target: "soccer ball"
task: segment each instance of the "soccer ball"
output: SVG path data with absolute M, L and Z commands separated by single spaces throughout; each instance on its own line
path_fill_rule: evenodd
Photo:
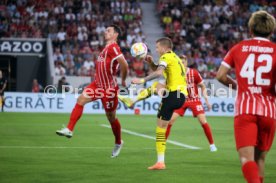
M 147 46 L 144 43 L 140 42 L 138 43 L 136 43 L 131 46 L 131 50 L 130 51 L 132 56 L 136 58 L 145 58 L 147 54 L 148 50 Z

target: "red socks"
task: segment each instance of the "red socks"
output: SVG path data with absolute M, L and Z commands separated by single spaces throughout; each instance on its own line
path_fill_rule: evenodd
M 210 144 L 214 144 L 214 143 L 211 130 L 208 124 L 209 123 L 206 123 L 202 125 L 202 127 L 208 140 Z M 170 132 L 172 125 L 168 124 L 166 132 L 165 136 L 166 134 L 166 138 L 167 140 L 170 134 Z
M 168 124 L 165 135 L 165 138 L 168 139 L 168 137 L 170 134 L 170 132 L 172 125 Z
M 245 179 L 246 179 L 248 183 L 261 183 L 261 177 L 259 177 L 258 171 L 258 167 L 256 163 L 257 162 L 251 161 L 250 161 L 246 163 L 242 166 L 242 171 Z
M 121 126 L 118 119 L 115 120 L 115 121 L 111 123 L 111 127 L 114 135 L 115 137 L 115 144 L 121 144 Z
M 208 124 L 209 123 L 206 123 L 202 125 L 202 127 L 209 142 L 209 144 L 214 144 L 214 143 L 212 135 L 211 129 Z
M 204 130 L 206 137 L 207 137 L 210 144 L 214 144 L 214 143 L 211 130 L 208 124 L 209 123 L 206 123 L 202 125 L 202 127 Z M 170 132 L 172 125 L 169 124 L 167 127 L 166 133 L 165 136 L 166 134 L 166 138 L 167 140 L 170 134 Z
M 81 116 L 83 112 L 83 106 L 78 104 L 77 103 L 71 113 L 70 120 L 67 126 L 67 127 L 69 130 L 73 131 L 75 125 Z
M 72 131 L 73 131 L 75 126 L 77 122 L 81 116 L 83 112 L 83 106 L 76 104 L 74 108 L 71 113 L 70 120 L 67 126 L 68 129 Z M 117 118 L 115 121 L 111 123 L 112 130 L 115 137 L 115 143 L 117 144 L 121 144 L 121 127 L 119 122 Z
M 263 183 L 263 177 L 260 177 L 260 182 Z

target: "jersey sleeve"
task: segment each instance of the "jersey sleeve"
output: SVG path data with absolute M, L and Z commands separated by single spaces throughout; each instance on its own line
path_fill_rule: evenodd
M 161 57 L 160 57 L 158 65 L 163 66 L 166 68 L 169 63 L 170 65 L 170 62 L 168 58 L 164 55 Z
M 236 47 L 235 45 L 234 47 L 230 49 L 224 58 L 221 64 L 222 65 L 223 65 L 230 69 L 230 68 L 234 68 L 235 66 L 234 61 L 234 57 L 233 59 L 234 55 L 234 51 Z
M 119 46 L 117 45 L 113 45 L 115 46 L 111 46 L 109 49 L 109 54 L 111 58 L 111 60 L 114 60 L 118 58 L 123 55 L 121 51 Z
M 195 72 L 195 84 L 199 84 L 203 82 L 203 80 L 200 74 L 196 69 Z

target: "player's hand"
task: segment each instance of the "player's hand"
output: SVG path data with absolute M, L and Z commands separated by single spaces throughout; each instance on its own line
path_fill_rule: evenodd
M 144 79 L 139 78 L 136 78 L 132 79 L 131 83 L 134 84 L 143 84 L 144 83 Z
M 206 103 L 208 110 L 209 111 L 210 111 L 212 107 L 209 102 Z
M 121 84 L 123 87 L 126 87 L 126 81 L 124 79 Z
M 149 64 L 154 62 L 153 59 L 154 58 L 150 55 L 146 55 L 145 59 L 144 60 L 149 63 Z

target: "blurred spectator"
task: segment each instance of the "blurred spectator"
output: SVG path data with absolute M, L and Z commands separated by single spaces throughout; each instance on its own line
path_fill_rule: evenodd
M 33 81 L 32 88 L 32 92 L 35 93 L 43 92 L 43 87 L 39 84 L 37 79 L 34 79 Z
M 207 62 L 208 74 L 208 76 L 206 77 L 210 78 L 214 78 L 216 76 L 216 72 L 218 69 L 215 65 L 213 60 L 209 60 L 211 61 Z
M 205 61 L 200 60 L 202 61 L 199 61 L 199 63 L 197 67 L 197 69 L 202 76 L 206 78 L 208 70 L 207 65 L 203 62 Z
M 95 69 L 95 67 L 94 66 L 90 66 L 90 67 L 87 71 L 87 76 L 90 76 L 91 78 L 91 82 L 93 82 L 95 77 L 95 72 L 96 74 Z
M 172 23 L 172 18 L 169 13 L 168 11 L 162 19 L 162 23 L 166 26 Z
M 60 62 L 55 62 L 55 74 L 58 76 L 62 76 L 66 74 L 66 70 L 65 69 Z
M 66 70 L 66 75 L 74 75 L 75 73 L 74 69 L 76 68 L 74 67 L 75 65 L 73 61 L 72 57 L 66 57 L 65 63 L 64 63 Z
M 60 48 L 56 48 L 54 52 L 53 57 L 54 62 L 58 62 L 56 61 L 63 62 L 64 61 L 64 57 L 62 53 L 60 52 Z
M 62 77 L 61 78 L 58 82 L 57 92 L 60 93 L 64 92 L 68 92 L 70 90 L 69 87 L 70 84 L 67 82 L 65 77 L 64 76 Z
M 63 27 L 62 27 L 57 34 L 57 37 L 58 41 L 64 41 L 65 40 L 66 32 L 65 32 Z
M 85 60 L 83 64 L 83 66 L 87 69 L 85 70 L 89 70 L 91 67 L 95 67 L 95 66 L 94 62 L 90 59 L 89 60 Z
M 72 55 L 70 49 L 68 49 L 67 51 L 66 49 L 66 54 L 64 54 L 63 58 L 66 60 L 70 59 L 68 60 L 74 60 L 74 56 Z

